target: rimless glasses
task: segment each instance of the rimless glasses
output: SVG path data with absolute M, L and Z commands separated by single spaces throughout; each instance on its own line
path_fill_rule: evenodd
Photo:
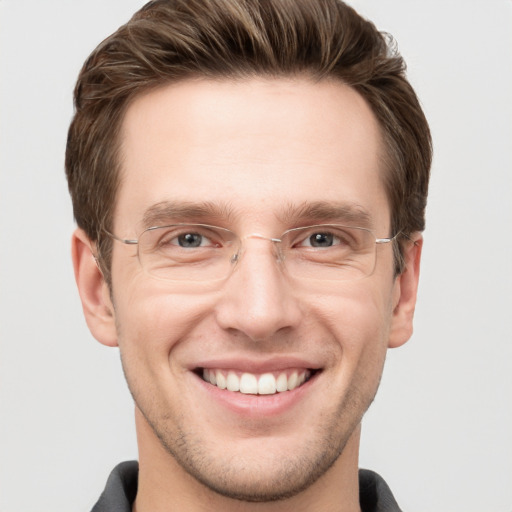
M 142 232 L 138 239 L 124 239 L 107 232 L 110 237 L 124 244 L 137 245 L 139 262 L 146 273 L 157 278 L 173 281 L 212 281 L 227 278 L 240 261 L 244 252 L 245 241 L 249 239 L 260 239 L 270 241 L 278 264 L 293 278 L 308 278 L 320 280 L 356 280 L 371 275 L 375 268 L 377 256 L 377 246 L 395 241 L 399 234 L 389 238 L 377 238 L 369 229 L 335 224 L 323 224 L 289 229 L 278 238 L 271 238 L 255 233 L 240 237 L 231 230 L 221 227 L 204 224 L 174 224 L 170 225 L 151 227 Z

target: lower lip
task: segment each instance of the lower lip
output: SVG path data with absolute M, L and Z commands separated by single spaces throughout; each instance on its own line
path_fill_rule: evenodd
M 195 373 L 191 373 L 204 391 L 208 394 L 209 398 L 214 400 L 222 406 L 236 414 L 248 417 L 269 417 L 283 414 L 287 411 L 293 408 L 302 402 L 316 382 L 320 372 L 313 375 L 308 381 L 291 391 L 280 392 L 270 395 L 261 395 L 245 394 L 221 389 L 205 381 Z

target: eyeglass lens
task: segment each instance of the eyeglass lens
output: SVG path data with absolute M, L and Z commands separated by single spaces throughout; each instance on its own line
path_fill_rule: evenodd
M 139 239 L 139 258 L 144 270 L 155 277 L 177 281 L 209 281 L 222 279 L 228 277 L 240 260 L 243 244 L 236 234 L 226 228 L 197 224 L 188 224 L 151 228 L 143 232 Z M 363 228 L 334 225 L 318 225 L 287 230 L 279 239 L 267 239 L 275 245 L 278 256 L 277 260 L 287 274 L 294 278 L 307 278 L 325 280 L 355 280 L 369 275 L 374 271 L 376 256 L 376 239 L 372 232 Z

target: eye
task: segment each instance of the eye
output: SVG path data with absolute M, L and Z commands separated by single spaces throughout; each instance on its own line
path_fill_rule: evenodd
M 173 225 L 171 226 L 165 226 L 149 228 L 142 234 L 139 240 L 139 253 L 146 254 L 150 254 L 154 256 L 160 255 L 173 260 L 187 258 L 209 258 L 215 253 L 219 253 L 219 249 L 231 246 L 233 235 L 229 230 L 206 225 Z
M 297 249 L 303 249 L 311 251 L 316 250 L 316 252 L 331 249 L 330 253 L 335 250 L 338 256 L 342 250 L 344 254 L 348 251 L 359 251 L 371 245 L 371 235 L 369 231 L 359 228 L 355 228 L 336 225 L 319 225 L 296 229 L 289 231 L 290 239 L 289 247 Z
M 296 247 L 326 248 L 340 245 L 346 242 L 338 235 L 330 231 L 317 231 L 311 232 L 306 233 L 306 237 L 296 244 Z
M 199 233 L 188 232 L 188 233 L 181 234 L 171 239 L 169 243 L 185 248 L 194 248 L 207 246 L 211 246 L 212 242 L 205 236 Z
M 330 247 L 335 243 L 335 238 L 333 233 L 315 233 L 310 236 L 307 240 L 307 245 L 314 247 Z
M 221 235 L 212 228 L 193 226 L 173 226 L 151 229 L 145 232 L 146 237 L 144 241 L 148 250 L 153 251 L 164 250 L 168 252 L 170 251 L 198 249 L 217 248 L 223 245 Z

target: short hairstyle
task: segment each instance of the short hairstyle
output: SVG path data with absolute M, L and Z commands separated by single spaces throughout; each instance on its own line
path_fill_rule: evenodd
M 109 285 L 112 241 L 104 232 L 111 230 L 121 167 L 120 128 L 127 108 L 137 95 L 162 85 L 193 77 L 241 79 L 257 76 L 273 77 L 306 76 L 315 80 L 336 79 L 356 90 L 370 106 L 379 123 L 385 148 L 383 177 L 391 211 L 391 235 L 399 231 L 405 236 L 424 229 L 424 218 L 432 153 L 432 144 L 428 125 L 416 95 L 405 76 L 405 64 L 390 36 L 381 32 L 340 0 L 153 0 L 140 9 L 129 21 L 99 45 L 87 59 L 79 75 L 74 94 L 75 113 L 69 129 L 66 152 L 66 171 L 76 222 L 96 244 L 102 271 Z M 403 268 L 401 244 L 395 247 L 395 270 L 398 274 Z

